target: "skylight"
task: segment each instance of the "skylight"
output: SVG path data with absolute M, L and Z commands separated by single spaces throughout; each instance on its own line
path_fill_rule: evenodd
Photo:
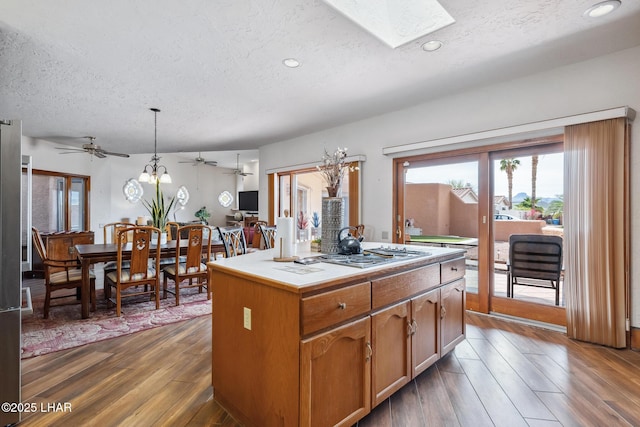
M 396 48 L 447 26 L 456 22 L 436 0 L 326 0 L 324 1 L 392 48 Z

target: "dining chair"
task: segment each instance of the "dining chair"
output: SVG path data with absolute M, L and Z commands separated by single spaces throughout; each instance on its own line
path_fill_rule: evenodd
M 128 222 L 113 222 L 104 225 L 103 232 L 103 241 L 106 245 L 106 243 L 115 243 L 116 239 L 117 231 L 122 227 L 130 227 L 136 225 Z M 121 236 L 126 240 L 123 242 L 127 244 L 128 234 Z
M 275 226 L 260 225 L 260 233 L 262 236 L 262 240 L 264 244 L 265 249 L 273 249 L 275 242 L 276 232 L 277 230 Z
M 261 225 L 267 225 L 266 221 L 259 220 L 254 222 L 253 229 L 251 247 L 257 249 L 265 249 L 265 246 L 263 242 L 262 235 L 260 228 Z
M 507 297 L 514 298 L 514 285 L 530 286 L 555 289 L 555 306 L 559 305 L 560 278 L 562 271 L 562 237 L 554 235 L 524 234 L 512 234 L 509 238 L 509 257 L 507 265 Z
M 242 255 L 247 253 L 247 247 L 244 232 L 242 226 L 228 226 L 226 227 L 217 227 L 218 232 L 223 243 L 225 251 L 225 257 L 228 258 L 234 256 Z
M 179 236 L 188 235 L 187 239 L 178 239 L 176 242 L 176 253 L 181 253 L 181 247 L 186 247 L 186 255 L 182 263 L 179 257 L 174 258 L 174 264 L 164 267 L 163 272 L 163 298 L 167 298 L 167 293 L 172 293 L 175 297 L 177 307 L 180 303 L 180 287 L 185 288 L 198 287 L 200 293 L 205 287 L 207 292 L 207 299 L 211 299 L 211 289 L 207 282 L 207 265 L 201 261 L 204 259 L 210 259 L 211 255 L 211 233 L 208 225 L 198 224 L 179 227 L 177 230 Z M 172 279 L 175 284 L 174 290 L 168 289 L 168 279 Z M 188 284 L 181 284 L 188 279 Z
M 76 302 L 80 299 L 82 286 L 82 272 L 78 260 L 58 260 L 52 259 L 47 256 L 47 251 L 40 233 L 35 227 L 32 227 L 32 239 L 37 252 L 42 260 L 44 268 L 45 289 L 44 314 L 44 319 L 48 318 L 51 300 L 66 298 L 73 296 Z M 95 276 L 93 272 L 90 272 L 90 294 L 91 310 L 95 312 L 96 306 Z M 61 296 L 57 291 L 66 289 L 75 289 L 75 294 L 70 294 L 66 293 Z M 56 291 L 56 296 L 51 295 Z
M 180 234 L 178 232 L 179 227 L 180 229 L 180 224 L 177 222 L 170 221 L 166 223 L 167 240 L 169 241 L 176 240 Z
M 159 262 L 161 253 L 160 238 L 161 230 L 151 226 L 136 226 L 117 230 L 117 240 L 123 239 L 122 234 L 131 232 L 131 244 L 119 244 L 117 250 L 117 269 L 107 274 L 104 286 L 116 289 L 116 300 L 110 297 L 107 303 L 108 307 L 115 303 L 117 316 L 121 316 L 121 302 L 123 297 L 128 297 L 147 294 L 155 297 L 156 309 L 160 306 L 159 292 L 160 280 L 160 267 Z M 124 267 L 126 258 L 130 258 L 129 267 Z M 133 291 L 122 292 L 134 287 Z M 144 285 L 141 291 L 139 285 Z M 127 255 L 130 248 L 130 256 Z
M 104 244 L 112 243 L 127 244 L 130 238 L 130 233 L 123 233 L 119 235 L 117 234 L 120 229 L 133 227 L 135 224 L 124 222 L 112 222 L 104 225 L 103 232 Z M 117 266 L 116 261 L 109 261 L 103 264 L 103 284 L 106 283 L 106 277 L 108 273 L 116 270 Z M 110 288 L 105 285 L 103 290 L 104 294 L 104 298 L 107 299 L 110 297 Z M 124 268 L 129 268 L 128 261 L 124 261 Z

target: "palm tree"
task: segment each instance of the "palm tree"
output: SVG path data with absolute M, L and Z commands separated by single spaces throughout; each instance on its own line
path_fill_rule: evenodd
M 452 179 L 447 181 L 447 184 L 451 185 L 453 189 L 456 189 L 465 188 L 465 184 L 464 180 L 458 180 Z
M 521 162 L 517 159 L 502 159 L 500 162 L 500 170 L 506 172 L 508 181 L 508 191 L 509 209 L 512 209 L 513 173 Z
M 539 161 L 538 155 L 533 155 L 532 158 L 532 192 L 531 196 L 532 204 L 532 210 L 536 208 L 535 204 L 537 200 L 536 197 L 536 189 L 537 173 L 538 159 Z

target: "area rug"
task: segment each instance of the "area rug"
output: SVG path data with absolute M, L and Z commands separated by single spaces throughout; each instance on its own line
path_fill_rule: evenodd
M 210 315 L 212 310 L 211 300 L 207 300 L 205 291 L 199 294 L 197 288 L 181 290 L 181 305 L 175 307 L 175 298 L 170 294 L 167 299 L 161 299 L 160 309 L 155 310 L 155 301 L 149 301 L 147 297 L 133 297 L 123 300 L 121 317 L 116 317 L 115 308 L 107 308 L 106 302 L 102 297 L 102 292 L 98 292 L 96 312 L 90 312 L 90 318 L 81 320 L 79 304 L 57 306 L 50 308 L 48 320 L 43 318 L 43 301 L 33 301 L 33 313 L 22 317 L 22 352 L 20 356 L 24 359 L 79 346 L 185 320 L 199 316 Z

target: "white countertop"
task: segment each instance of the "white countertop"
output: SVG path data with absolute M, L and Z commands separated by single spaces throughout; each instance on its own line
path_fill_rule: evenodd
M 274 249 L 253 252 L 245 255 L 228 258 L 221 258 L 208 264 L 214 269 L 238 271 L 244 274 L 265 278 L 272 282 L 278 282 L 286 286 L 303 287 L 319 284 L 326 282 L 350 277 L 359 274 L 378 271 L 394 267 L 413 263 L 417 260 L 424 260 L 458 252 L 462 255 L 463 251 L 456 249 L 371 242 L 362 242 L 363 248 L 368 249 L 383 247 L 402 248 L 406 247 L 411 250 L 427 252 L 432 255 L 418 258 L 413 257 L 405 260 L 382 264 L 371 267 L 361 268 L 325 263 L 320 263 L 305 265 L 292 262 L 277 262 L 272 259 L 276 254 Z M 298 244 L 296 255 L 302 258 L 322 255 L 317 252 L 311 252 L 309 248 L 309 242 Z

